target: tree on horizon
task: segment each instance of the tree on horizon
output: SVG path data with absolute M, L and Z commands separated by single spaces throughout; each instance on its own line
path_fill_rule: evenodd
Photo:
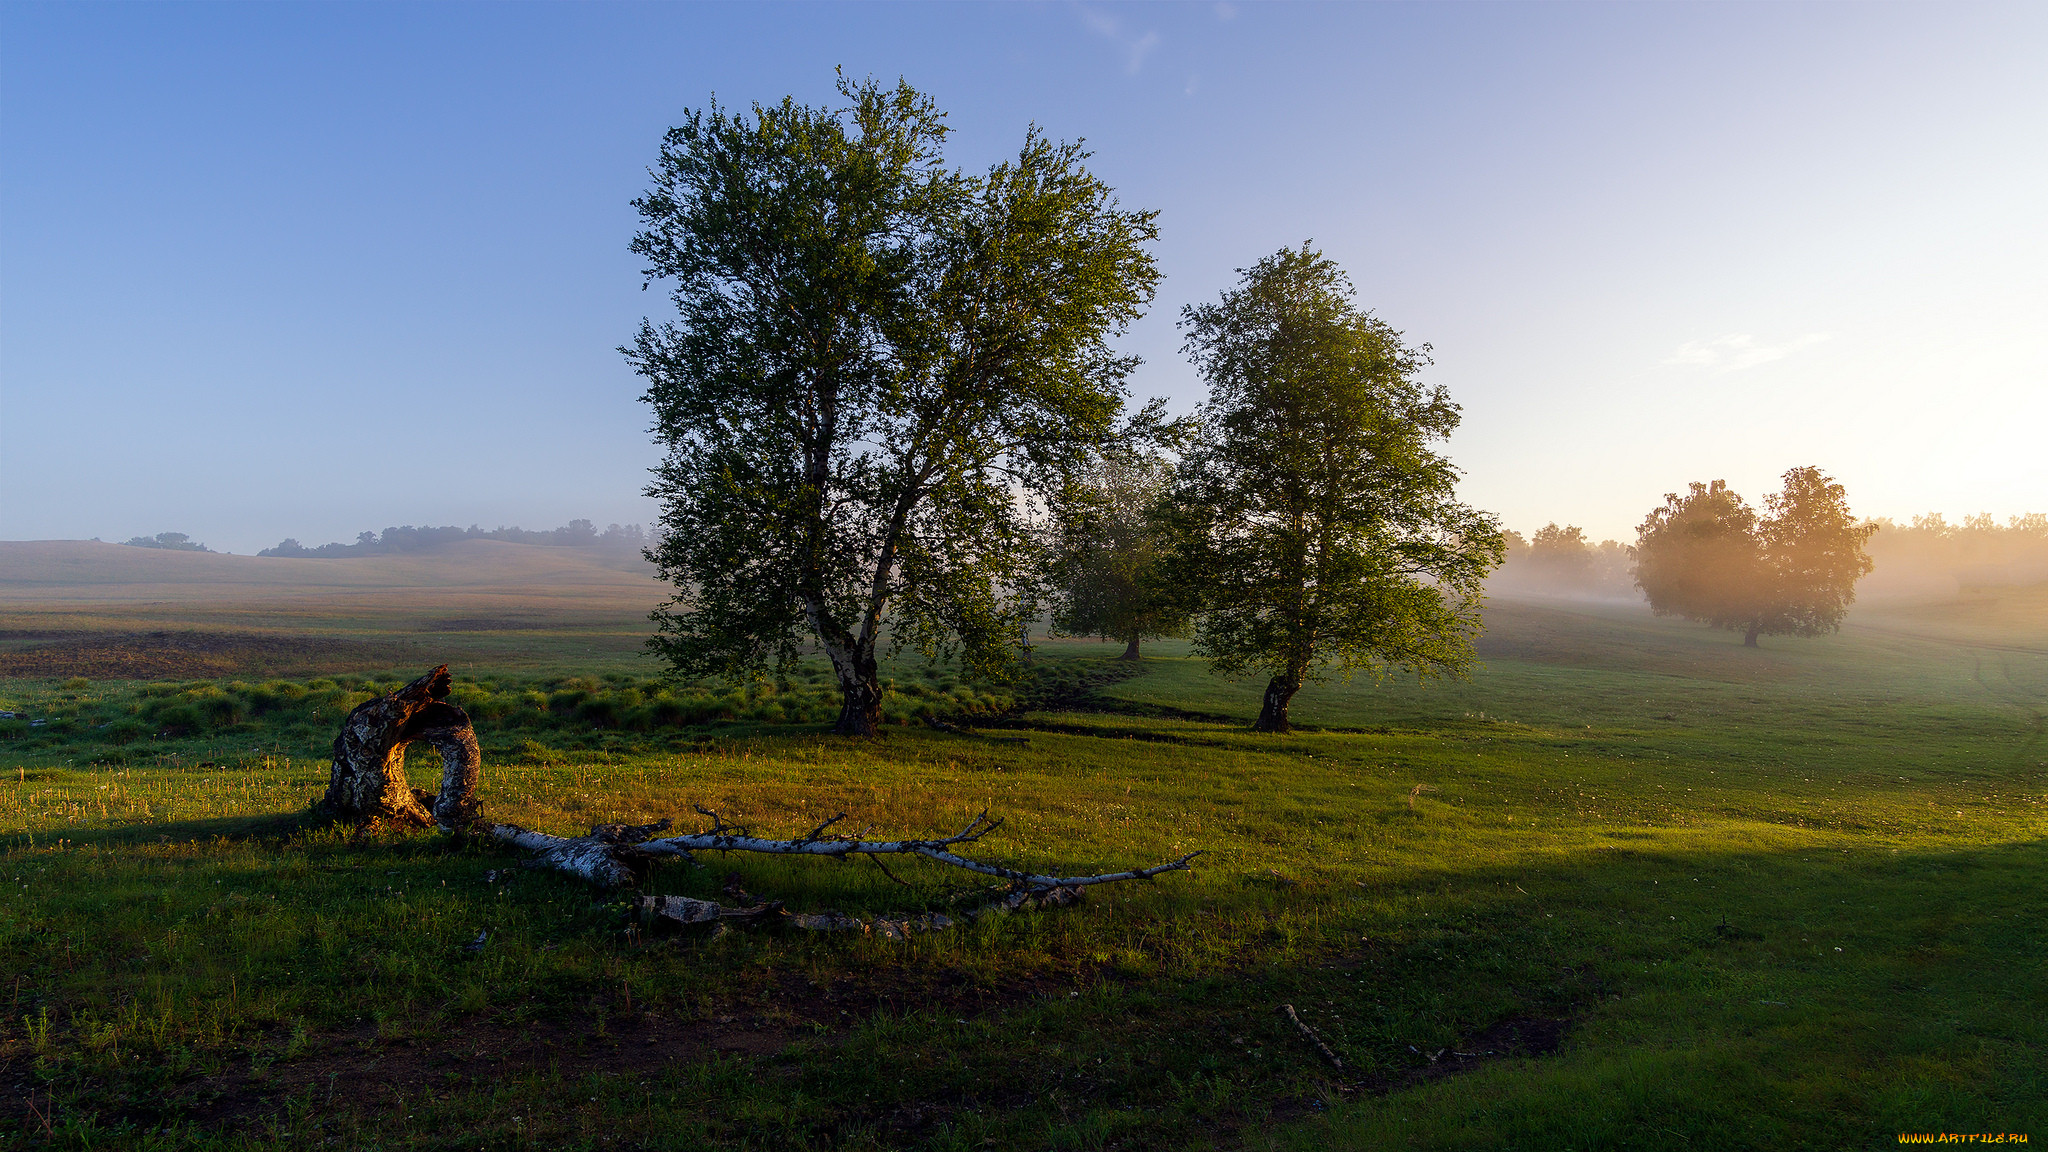
M 1814 466 L 1792 468 L 1782 475 L 1784 488 L 1766 498 L 1766 515 L 1761 516 L 1721 480 L 1689 483 L 1686 494 L 1670 493 L 1639 527 L 1632 575 L 1655 612 L 1744 633 L 1744 646 L 1757 648 L 1760 635 L 1819 636 L 1837 631 L 1854 601 L 1856 582 L 1875 566 L 1863 546 L 1878 525 L 1858 522 L 1847 506 L 1845 488 Z

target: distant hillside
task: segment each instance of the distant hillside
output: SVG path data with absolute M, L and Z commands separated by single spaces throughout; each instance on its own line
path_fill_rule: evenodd
M 51 598 L 124 600 L 162 596 L 208 599 L 353 589 L 484 589 L 613 588 L 641 599 L 659 589 L 652 566 L 632 551 L 550 547 L 485 540 L 460 540 L 426 552 L 349 557 L 342 560 L 239 556 L 77 541 L 0 541 L 0 602 Z
M 132 679 L 325 674 L 359 670 L 416 670 L 446 661 L 466 666 L 541 666 L 571 660 L 584 667 L 642 668 L 648 612 L 669 594 L 644 559 L 629 551 L 462 540 L 422 553 L 317 559 L 236 556 L 78 541 L 0 542 L 0 679 L 79 677 Z
M 562 547 L 599 548 L 637 553 L 649 542 L 641 526 L 612 524 L 600 533 L 591 521 L 579 519 L 557 529 L 530 531 L 514 526 L 485 530 L 477 526 L 411 526 L 387 527 L 381 533 L 362 531 L 353 544 L 331 543 L 309 548 L 290 538 L 257 554 L 264 557 L 341 558 L 436 550 L 466 540 L 494 540 L 509 543 Z M 149 546 L 174 547 L 179 545 L 159 544 Z M 128 544 L 149 543 L 132 539 Z M 182 534 L 166 534 L 183 539 Z

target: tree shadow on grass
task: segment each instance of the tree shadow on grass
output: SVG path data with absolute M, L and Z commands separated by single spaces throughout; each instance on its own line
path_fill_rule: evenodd
M 60 839 L 72 846 L 109 848 L 125 846 L 225 841 L 284 841 L 350 826 L 327 815 L 308 810 L 295 812 L 161 821 L 70 829 L 47 827 L 32 834 L 37 843 L 55 843 Z M 25 845 L 30 833 L 12 839 Z
M 1337 872 L 1097 893 L 1083 906 L 1024 915 L 958 943 L 805 937 L 788 950 L 745 937 L 624 940 L 612 912 L 580 911 L 568 879 L 530 872 L 490 886 L 507 909 L 424 930 L 404 918 L 362 921 L 337 940 L 331 970 L 352 970 L 378 956 L 459 971 L 518 960 L 501 978 L 548 1020 L 545 1045 L 503 1020 L 463 1019 L 409 1042 L 407 1093 L 447 1092 L 443 1067 L 491 1055 L 501 1071 L 539 1072 L 559 1061 L 570 1075 L 533 1084 L 517 1134 L 478 1095 L 448 1097 L 484 1138 L 568 1137 L 589 1095 L 632 1099 L 617 1135 L 656 1144 L 679 1117 L 794 1106 L 841 1138 L 901 1147 L 984 1122 L 1006 1148 L 1082 1143 L 1087 1131 L 1121 1130 L 1129 1147 L 1181 1146 L 1217 1133 L 1304 1147 L 1850 1147 L 1894 1131 L 2026 1130 L 2042 1109 L 2022 1094 L 2042 1077 L 2048 1034 L 2048 988 L 2037 979 L 2048 846 L 2038 841 L 1898 851 L 1828 837 L 1800 847 L 1716 851 L 1667 828 L 1664 840 L 1611 836 L 1605 845 L 1513 862 L 1376 871 L 1370 887 Z M 685 1064 L 748 1036 L 741 1075 L 725 1088 L 688 1076 L 649 1092 L 605 1039 L 604 1020 L 623 1037 L 660 1037 Z M 730 867 L 765 898 L 885 900 L 842 871 L 716 858 L 695 883 L 710 885 Z M 282 838 L 323 826 L 300 815 L 188 821 L 104 831 L 146 841 Z M 377 1083 L 368 1037 L 352 1034 L 278 1063 L 288 1080 L 340 1072 Z M 632 1006 L 676 971 L 689 971 L 689 1009 L 651 1017 Z M 69 974 L 72 924 L 24 949 Z M 363 871 L 434 839 L 426 834 L 365 844 Z M 1346 1063 L 1331 1068 L 1279 1010 L 1288 1003 Z M 116 1097 L 79 1079 L 74 1107 L 91 1111 Z M 238 920 L 197 918 L 189 932 L 224 932 Z M 1173 955 L 1223 939 L 1207 961 Z M 366 1103 L 358 1121 L 377 1132 L 384 1113 Z M 892 1068 L 896 1076 L 848 1075 L 848 1068 Z M 250 1088 L 249 1118 L 272 1107 Z M 475 923 L 493 927 L 468 950 Z
M 2038 882 L 2048 871 L 2048 842 L 1913 850 L 1844 846 L 1721 852 L 1617 840 L 1614 846 L 1552 862 L 1473 869 L 1418 869 L 1387 888 L 1421 902 L 1340 960 L 1291 968 L 1289 994 L 1325 1001 L 1305 1017 L 1366 1073 L 1343 1084 L 1351 1101 L 1278 1142 L 1278 1147 L 1608 1147 L 1657 1146 L 1844 1147 L 1893 1142 L 1900 1131 L 2026 1131 L 2048 1122 L 2048 987 L 2039 978 L 2038 942 L 2048 930 Z M 1555 1058 L 1461 1061 L 1456 1071 L 1482 1074 L 1442 1083 L 1437 1063 L 1480 1049 L 1501 1020 L 1569 1017 L 1572 1031 Z M 1345 998 L 1346 964 L 1366 979 Z

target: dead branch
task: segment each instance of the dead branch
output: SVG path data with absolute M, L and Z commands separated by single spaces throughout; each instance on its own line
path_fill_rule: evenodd
M 1343 1062 L 1337 1055 L 1322 1039 L 1318 1034 L 1301 1020 L 1292 1004 L 1284 1004 L 1282 1008 L 1283 1014 L 1292 1022 L 1294 1026 L 1317 1050 L 1325 1060 L 1338 1070 L 1342 1070 Z

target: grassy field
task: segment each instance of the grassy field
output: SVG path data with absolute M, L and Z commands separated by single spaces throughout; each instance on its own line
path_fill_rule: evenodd
M 451 660 L 481 668 L 593 675 L 614 671 L 647 672 L 638 654 L 648 631 L 647 614 L 663 597 L 651 567 L 631 555 L 473 539 L 426 554 L 333 559 L 284 559 L 173 552 L 88 542 L 0 542 L 0 679 L 256 677 L 381 672 Z
M 322 592 L 297 585 L 150 604 L 138 578 L 100 596 L 41 594 L 0 556 L 0 655 L 23 659 L 1 688 L 0 761 L 0 1147 L 851 1148 L 1748 1148 L 1896 1146 L 1900 1132 L 2048 1134 L 2048 599 L 2039 592 L 1859 613 L 1841 636 L 1762 648 L 1615 604 L 1499 603 L 1490 608 L 1485 667 L 1469 683 L 1325 685 L 1303 692 L 1296 715 L 1321 729 L 1274 739 L 1245 732 L 1259 686 L 1216 679 L 1172 644 L 1133 670 L 1093 643 L 1048 643 L 1023 685 L 979 686 L 913 662 L 893 668 L 896 728 L 862 745 L 823 736 L 810 676 L 748 689 L 658 684 L 630 652 L 647 585 L 598 581 L 589 596 L 473 574 L 488 613 L 420 577 L 412 587 L 365 569 Z M 428 835 L 352 834 L 306 817 L 326 780 L 322 749 L 341 708 L 447 658 L 480 722 L 488 815 L 557 831 L 715 809 L 764 833 L 798 834 L 836 811 L 879 832 L 950 832 L 984 807 L 1007 820 L 979 854 L 1032 869 L 1102 870 L 1204 849 L 1193 873 L 1099 889 L 1081 906 L 997 917 L 907 940 L 802 934 L 650 935 L 638 930 L 621 897 L 517 866 L 517 855 Z M 731 878 L 796 910 L 886 914 L 973 907 L 981 891 L 944 869 L 709 857 L 658 871 L 649 890 L 713 898 Z M 221 668 L 173 679 L 77 678 L 69 654 L 151 633 L 272 637 L 301 662 L 286 669 L 224 641 Z M 1290 1003 L 1344 1060 L 1331 1068 L 1280 1013 Z M 919 713 L 961 715 L 981 727 L 966 736 L 916 726 Z M 421 627 L 495 618 L 520 629 Z

